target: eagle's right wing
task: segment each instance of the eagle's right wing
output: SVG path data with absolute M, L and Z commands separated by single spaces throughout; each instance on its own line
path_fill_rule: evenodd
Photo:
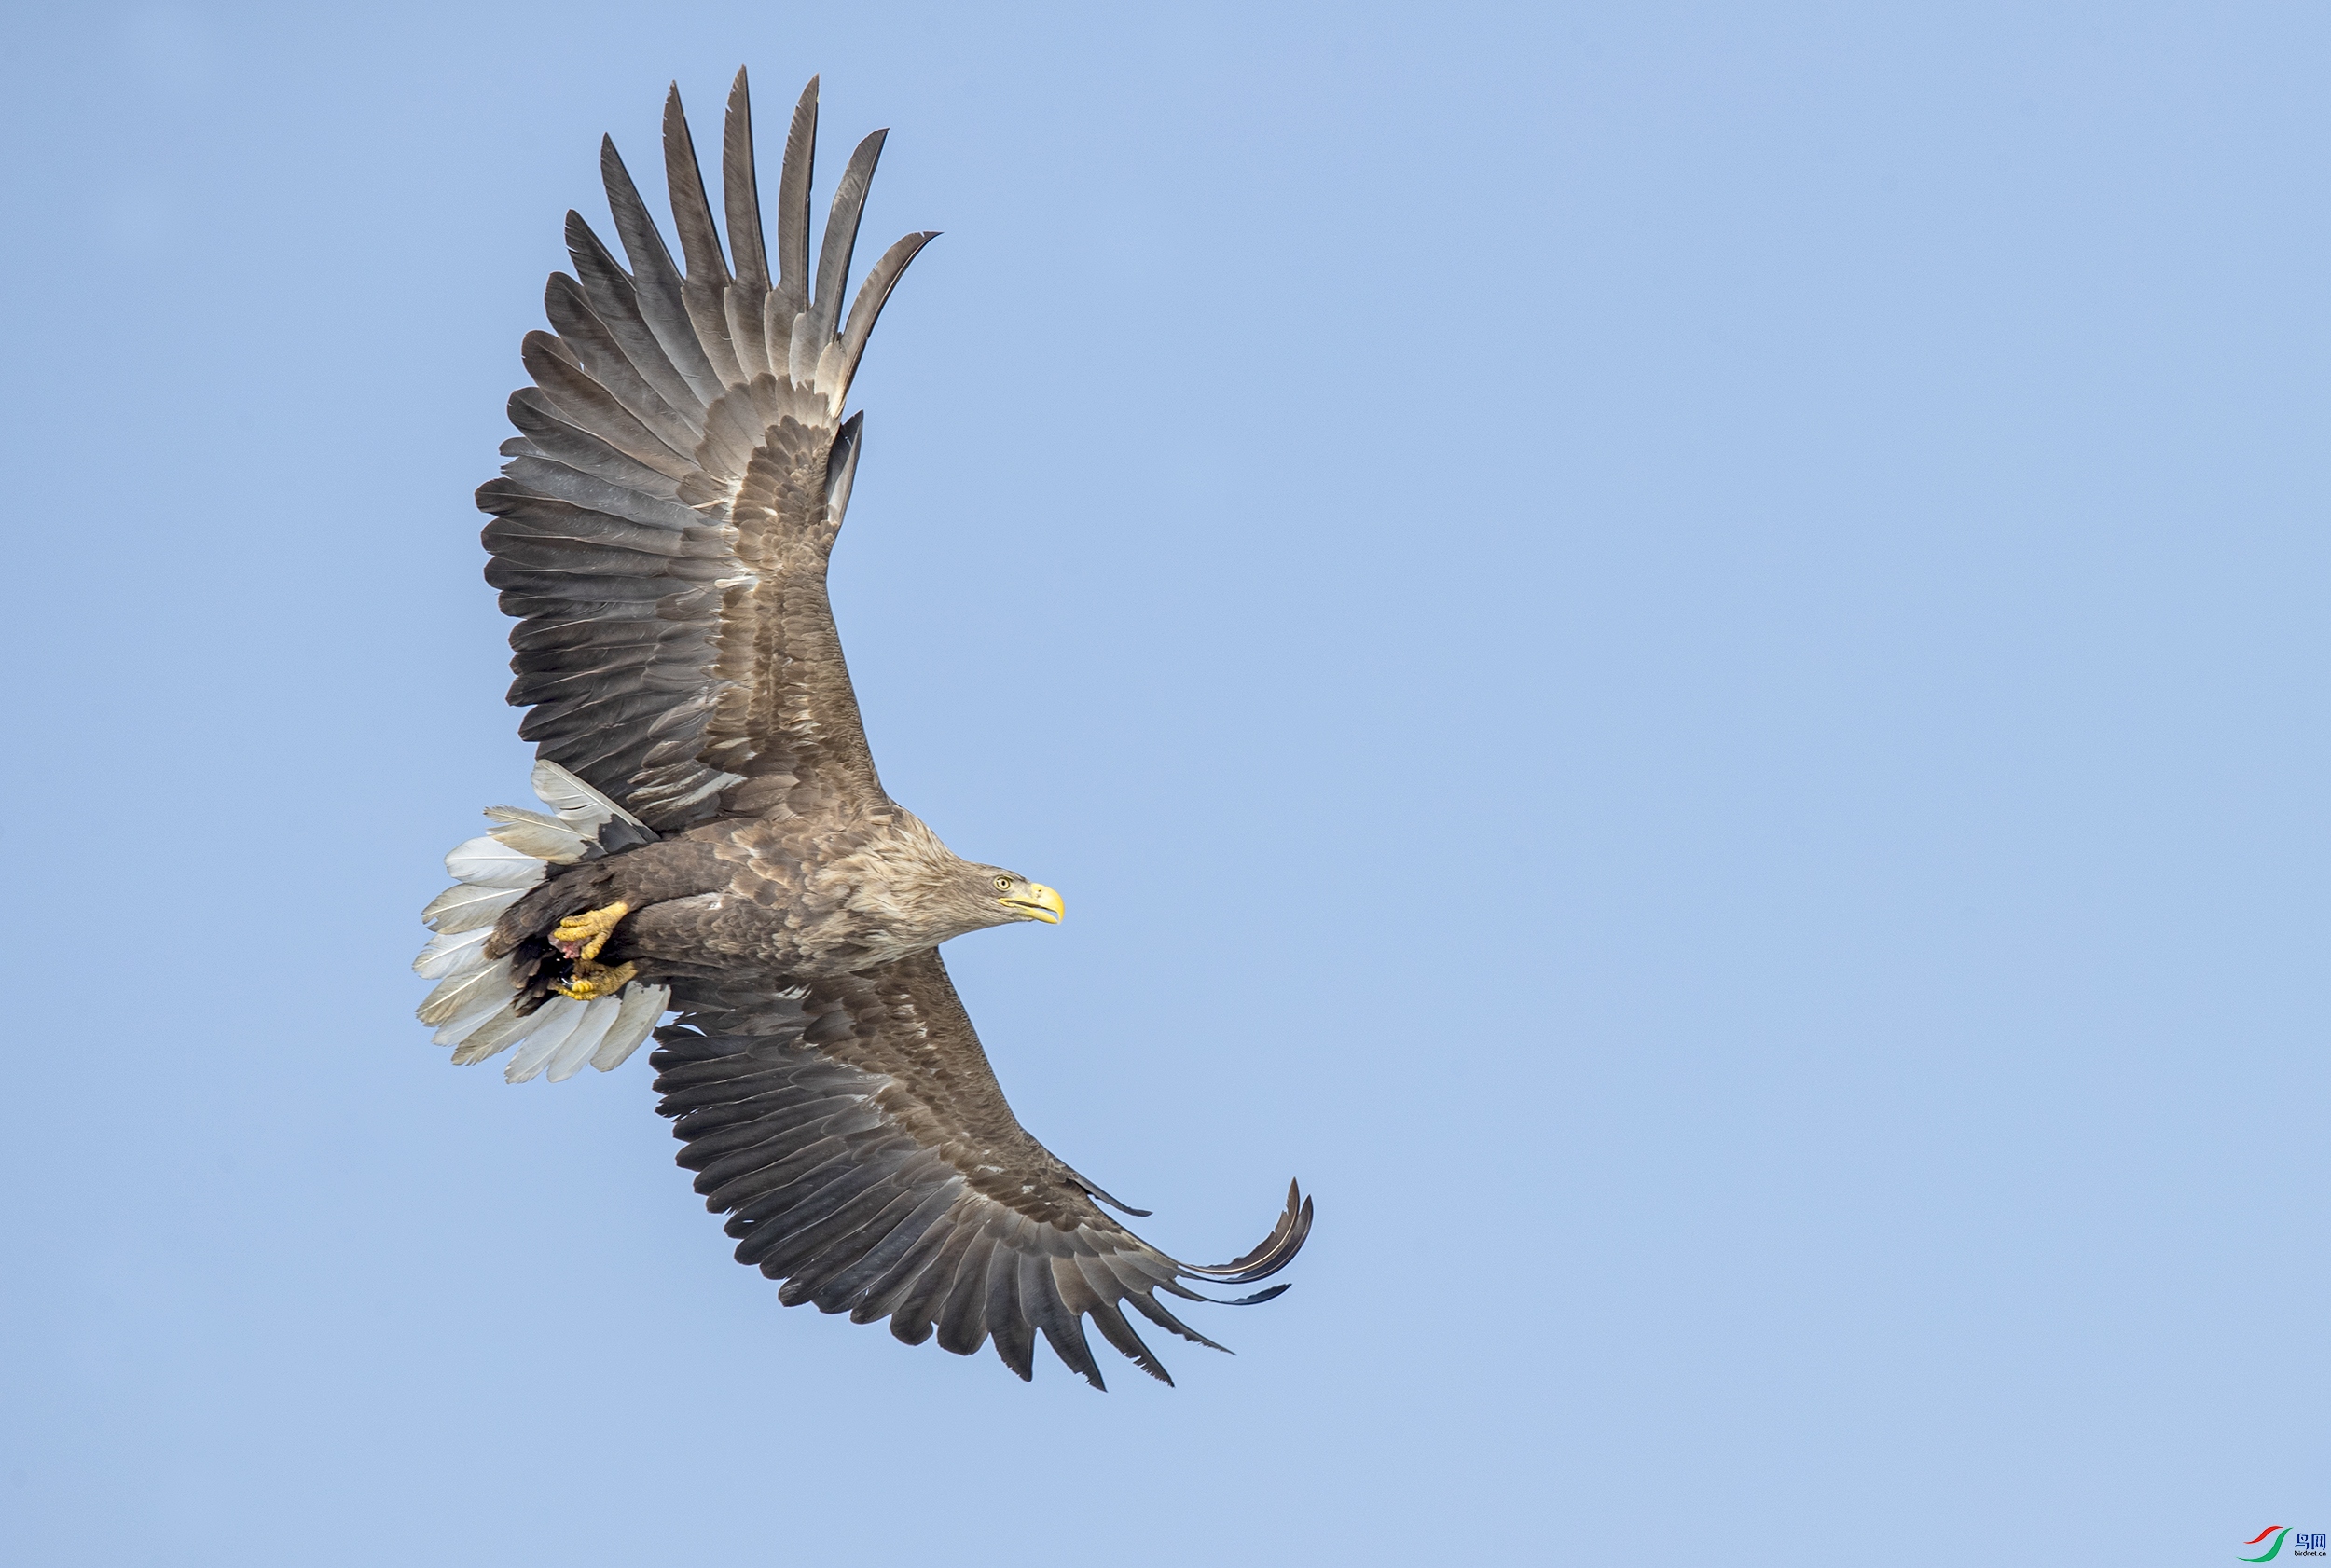
M 545 299 L 555 333 L 529 333 L 523 357 L 535 384 L 514 394 L 503 476 L 480 488 L 490 581 L 515 617 L 512 704 L 530 708 L 520 736 L 655 828 L 671 830 L 723 814 L 883 801 L 825 593 L 825 561 L 848 500 L 862 422 L 840 412 L 850 380 L 889 292 L 931 233 L 903 237 L 871 269 L 845 317 L 842 305 L 858 224 L 884 133 L 862 141 L 838 184 L 813 278 L 808 245 L 818 81 L 812 78 L 794 112 L 779 185 L 776 278 L 763 246 L 746 79 L 740 70 L 730 98 L 722 154 L 728 254 L 724 257 L 675 86 L 664 115 L 665 172 L 687 270 L 680 271 L 611 142 L 602 144 L 602 174 L 628 271 L 573 212 L 566 231 L 577 275 L 553 274 Z
M 726 1213 L 738 1259 L 784 1282 L 779 1299 L 869 1322 L 887 1317 L 896 1337 L 969 1355 L 991 1338 L 1000 1359 L 1026 1380 L 1037 1335 L 1097 1388 L 1103 1381 L 1082 1327 L 1087 1315 L 1110 1344 L 1156 1378 L 1172 1381 L 1119 1310 L 1123 1302 L 1166 1329 L 1211 1346 L 1156 1300 L 1156 1293 L 1207 1300 L 1180 1282 L 1254 1283 L 1284 1268 L 1308 1237 L 1313 1205 L 1290 1184 L 1287 1207 L 1265 1242 L 1228 1265 L 1184 1265 L 1138 1237 L 1101 1210 L 1099 1190 L 1041 1146 L 1014 1119 L 935 949 L 856 975 L 778 990 L 755 990 L 751 983 L 678 982 L 673 990 L 679 1023 L 657 1030 L 656 1086 L 709 1208 Z M 1268 1300 L 1282 1285 L 1234 1304 Z

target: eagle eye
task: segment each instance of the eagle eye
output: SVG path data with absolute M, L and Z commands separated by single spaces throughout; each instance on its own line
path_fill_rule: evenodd
M 1013 885 L 1013 878 L 1005 875 L 999 875 L 994 880 L 996 887 L 1000 891 L 1008 891 Z

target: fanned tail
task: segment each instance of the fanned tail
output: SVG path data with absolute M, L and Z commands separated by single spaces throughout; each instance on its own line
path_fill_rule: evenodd
M 650 841 L 658 836 L 617 805 L 554 762 L 541 761 L 533 768 L 533 791 L 550 812 L 495 805 L 485 813 L 497 826 L 448 852 L 446 867 L 457 881 L 422 912 L 434 935 L 413 963 L 417 973 L 439 983 L 416 1011 L 421 1022 L 435 1026 L 434 1043 L 454 1047 L 454 1064 L 470 1065 L 517 1047 L 504 1078 L 517 1083 L 542 1075 L 559 1082 L 589 1065 L 605 1071 L 619 1066 L 645 1038 L 667 1009 L 669 987 L 633 983 L 614 996 L 586 1002 L 562 997 L 526 1015 L 517 1013 L 508 956 L 488 959 L 483 947 L 502 912 L 542 880 L 550 864 L 571 864 Z

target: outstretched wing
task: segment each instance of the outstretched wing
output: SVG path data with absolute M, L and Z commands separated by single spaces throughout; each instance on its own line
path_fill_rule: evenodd
M 669 830 L 723 814 L 883 800 L 826 597 L 825 561 L 848 501 L 862 420 L 841 418 L 845 395 L 884 300 L 931 233 L 903 237 L 870 270 L 845 317 L 841 306 L 861 213 L 885 132 L 860 143 L 836 189 L 813 277 L 808 237 L 818 83 L 812 78 L 794 111 L 779 184 L 775 278 L 761 228 L 746 76 L 738 74 L 722 145 L 724 256 L 676 88 L 666 103 L 665 172 L 686 270 L 679 269 L 611 142 L 602 144 L 602 173 L 628 270 L 572 211 L 566 235 L 577 274 L 553 274 L 545 299 L 553 332 L 527 335 L 523 360 L 535 383 L 513 394 L 504 475 L 479 489 L 490 579 L 515 617 L 512 704 L 530 708 L 520 736 L 655 828 Z
M 1030 1378 L 1035 1335 L 1097 1388 L 1104 1383 L 1082 1327 L 1087 1315 L 1111 1345 L 1163 1382 L 1172 1379 L 1125 1320 L 1120 1302 L 1188 1340 L 1213 1346 L 1157 1301 L 1156 1293 L 1204 1300 L 1181 1280 L 1250 1284 L 1277 1272 L 1296 1255 L 1310 1231 L 1313 1205 L 1290 1184 L 1287 1208 L 1265 1242 L 1234 1262 L 1208 1268 L 1183 1264 L 1151 1246 L 1102 1212 L 1094 1187 L 1033 1139 L 1014 1118 L 937 952 L 930 950 L 862 974 L 776 992 L 684 982 L 674 991 L 680 1022 L 657 1031 L 656 1088 L 710 1209 L 726 1213 L 738 1259 L 784 1282 L 779 1299 L 869 1322 L 887 1317 L 897 1338 L 970 1355 L 991 1338 L 1000 1357 L 1023 1379 Z M 1249 1304 L 1279 1294 L 1282 1285 L 1233 1303 Z

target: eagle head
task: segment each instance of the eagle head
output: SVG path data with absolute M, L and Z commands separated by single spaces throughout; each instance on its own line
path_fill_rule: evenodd
M 974 866 L 970 869 L 985 878 L 982 897 L 991 897 L 1006 919 L 1040 921 L 1048 924 L 1058 924 L 1066 914 L 1062 899 L 1055 890 L 997 866 Z

